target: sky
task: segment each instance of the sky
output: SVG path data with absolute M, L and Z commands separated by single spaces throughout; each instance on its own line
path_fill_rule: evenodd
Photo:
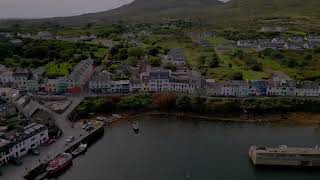
M 103 11 L 115 8 L 125 4 L 129 3 L 134 0 L 0 0 L 0 18 L 41 18 L 48 17 L 65 16 L 69 16 L 95 12 Z

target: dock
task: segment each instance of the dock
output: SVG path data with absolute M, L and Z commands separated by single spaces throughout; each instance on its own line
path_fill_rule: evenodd
M 69 153 L 75 149 L 82 143 L 86 143 L 88 144 L 88 148 L 90 148 L 91 145 L 101 138 L 104 134 L 104 124 L 102 124 L 98 126 L 93 130 L 88 133 L 89 134 L 82 136 L 84 137 L 79 138 L 75 141 L 67 146 L 58 153 L 57 156 L 62 153 L 67 152 Z M 47 162 L 45 162 L 41 164 L 27 172 L 27 174 L 23 177 L 27 180 L 38 180 L 45 179 L 46 177 L 46 168 L 50 160 Z
M 277 147 L 267 147 L 255 146 L 251 146 L 249 150 L 249 156 L 253 165 L 258 166 L 273 166 L 296 167 L 320 167 L 320 148 L 317 146 L 312 148 L 294 147 L 289 147 L 285 145 L 281 145 Z

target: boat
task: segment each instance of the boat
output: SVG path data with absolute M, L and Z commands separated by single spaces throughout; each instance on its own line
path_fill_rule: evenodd
M 87 147 L 87 143 L 82 144 L 82 143 L 78 146 L 79 147 L 70 153 L 75 157 L 81 154 L 86 151 Z
M 57 156 L 57 157 L 50 161 L 49 162 L 47 168 L 46 168 L 48 175 L 54 175 L 59 173 L 65 170 L 70 166 L 71 166 L 72 162 L 72 155 L 68 153 L 64 153 Z
M 311 148 L 299 147 L 290 147 L 286 145 L 279 145 L 281 146 L 272 147 L 251 146 L 249 150 L 249 156 L 254 166 L 275 166 L 296 167 L 320 167 L 320 150 L 319 146 Z
M 135 133 L 139 132 L 139 125 L 137 121 L 134 121 L 132 124 L 132 125 L 134 132 L 137 132 Z
M 112 114 L 113 117 L 118 119 L 122 118 L 122 116 L 118 114 Z

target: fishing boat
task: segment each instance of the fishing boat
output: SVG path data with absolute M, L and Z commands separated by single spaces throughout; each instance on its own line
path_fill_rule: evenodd
M 132 124 L 132 125 L 134 132 L 137 132 L 135 133 L 139 132 L 139 125 L 137 121 L 134 121 Z
M 121 115 L 117 114 L 112 114 L 112 118 L 113 117 L 117 119 L 121 119 L 123 117 Z
M 75 157 L 83 153 L 87 150 L 87 143 L 81 144 L 83 143 L 81 143 L 78 148 L 71 152 L 71 154 Z
M 47 168 L 46 168 L 48 175 L 55 175 L 67 169 L 72 163 L 72 155 L 68 153 L 64 153 L 62 154 L 61 154 L 54 159 L 50 161 L 49 162 Z

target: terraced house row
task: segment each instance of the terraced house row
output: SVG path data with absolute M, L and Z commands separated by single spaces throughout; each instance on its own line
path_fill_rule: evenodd
M 260 39 L 242 40 L 238 40 L 236 46 L 240 48 L 248 48 L 256 50 L 258 52 L 266 50 L 264 49 L 285 50 L 289 50 L 300 51 L 308 49 L 312 49 L 320 46 L 320 37 L 318 36 L 310 36 L 312 35 L 305 37 L 300 36 L 296 36 L 290 37 L 286 39 L 285 38 L 277 37 L 270 39 Z
M 0 81 L 3 86 L 9 86 L 21 90 L 25 90 L 31 92 L 43 92 L 51 94 L 56 93 L 69 93 L 73 94 L 84 93 L 98 94 L 138 92 L 167 92 L 186 93 L 198 95 L 235 97 L 258 96 L 302 96 L 315 97 L 320 96 L 320 92 L 319 83 L 315 82 L 287 80 L 275 80 L 263 81 L 259 80 L 253 81 L 236 80 L 228 81 L 216 81 L 212 79 L 207 79 L 195 71 L 185 69 L 173 71 L 159 68 L 151 68 L 141 73 L 137 73 L 127 80 L 113 80 L 112 77 L 113 74 L 105 70 L 103 71 L 99 68 L 95 68 L 93 59 L 80 61 L 69 75 L 55 79 L 47 79 L 42 77 L 34 71 L 23 69 L 19 69 L 13 72 L 10 71 L 4 67 L 0 67 Z

